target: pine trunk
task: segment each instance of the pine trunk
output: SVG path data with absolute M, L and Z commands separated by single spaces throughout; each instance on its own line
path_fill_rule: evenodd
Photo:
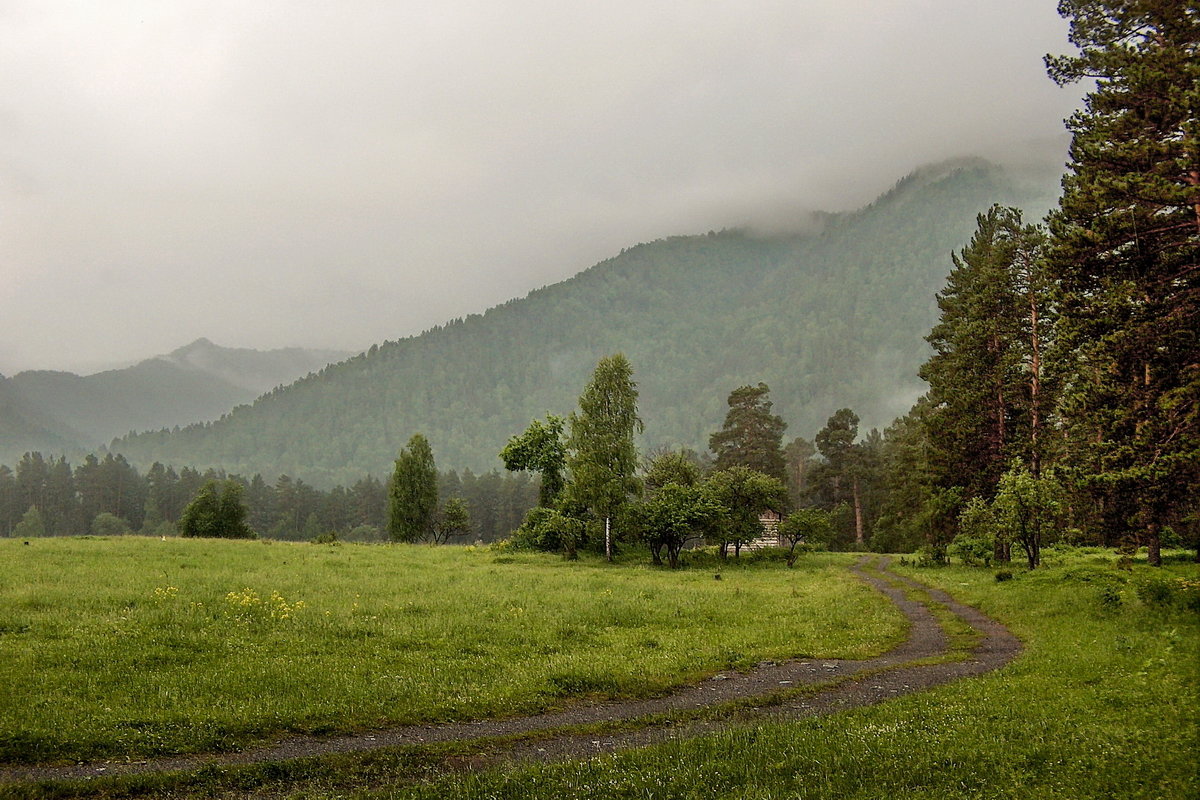
M 1160 530 L 1159 525 L 1155 522 L 1150 522 L 1146 527 L 1146 545 L 1149 565 L 1161 568 L 1162 564 Z
M 1011 544 L 1000 537 L 998 535 L 995 540 L 993 551 L 993 560 L 997 563 L 1011 563 Z
M 1002 370 L 996 377 L 995 391 L 996 395 L 995 422 L 996 426 L 995 435 L 995 449 L 992 457 L 999 463 L 1003 463 L 1007 439 L 1007 431 L 1006 427 L 1007 419 L 1006 401 L 1004 391 L 1004 378 Z M 994 333 L 989 349 L 993 352 L 1000 353 L 1002 349 L 999 337 Z

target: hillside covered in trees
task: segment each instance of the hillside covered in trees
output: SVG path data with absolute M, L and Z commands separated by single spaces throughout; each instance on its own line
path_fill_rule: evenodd
M 1000 200 L 1039 213 L 1052 204 L 1057 176 L 1047 175 L 1040 185 L 1023 185 L 994 165 L 972 159 L 925 168 L 901 180 L 891 191 L 858 212 L 818 216 L 803 234 L 765 236 L 739 230 L 675 237 L 633 247 L 563 282 L 408 339 L 387 342 L 236 409 L 216 422 L 129 436 L 110 446 L 143 467 L 155 461 L 221 468 L 245 474 L 286 472 L 320 485 L 351 482 L 364 473 L 384 474 L 401 444 L 417 430 L 430 438 L 440 466 L 487 471 L 499 465 L 496 456 L 509 436 L 548 411 L 564 413 L 599 356 L 620 351 L 636 365 L 647 449 L 668 444 L 701 449 L 722 416 L 722 400 L 732 387 L 764 381 L 771 385 L 778 412 L 793 425 L 789 433 L 811 435 L 835 408 L 856 407 L 866 426 L 882 426 L 907 409 L 922 388 L 915 371 L 929 353 L 923 338 L 936 317 L 934 297 L 951 266 L 950 253 L 969 236 L 977 212 Z

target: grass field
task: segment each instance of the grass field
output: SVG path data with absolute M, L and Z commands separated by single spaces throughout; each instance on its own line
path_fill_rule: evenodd
M 1161 798 L 1183 800 L 1200 797 L 1200 695 L 1200 618 L 1195 600 L 1200 589 L 1200 568 L 1179 558 L 1160 572 L 1138 564 L 1131 573 L 1114 569 L 1115 555 L 1098 552 L 1051 553 L 1047 569 L 998 583 L 992 570 L 957 568 L 905 570 L 908 575 L 948 591 L 1005 622 L 1026 642 L 1027 650 L 1015 663 L 997 672 L 842 715 L 801 722 L 736 726 L 725 732 L 585 761 L 544 767 L 517 767 L 411 787 L 390 788 L 378 782 L 352 796 L 367 798 L 673 798 L 770 800 L 776 798 L 1022 798 L 1077 800 L 1084 798 Z M 342 789 L 306 793 L 313 798 L 346 796 Z
M 859 658 L 880 653 L 904 635 L 904 621 L 893 608 L 843 570 L 844 558 L 808 556 L 792 571 L 779 566 L 725 568 L 719 582 L 708 568 L 672 572 L 627 564 L 569 563 L 543 555 L 516 555 L 472 548 L 301 544 L 122 537 L 0 541 L 0 731 L 0 761 L 18 763 L 235 749 L 283 732 L 339 732 L 406 722 L 510 715 L 544 709 L 575 695 L 646 696 L 730 667 L 789 657 Z
M 573 689 L 633 695 L 720 668 L 791 654 L 861 656 L 880 651 L 901 632 L 901 620 L 844 572 L 851 555 L 808 555 L 794 571 L 772 562 L 727 569 L 716 582 L 711 570 L 657 571 L 629 564 L 565 563 L 549 557 L 421 547 L 344 547 L 123 539 L 37 541 L 28 553 L 16 543 L 0 542 L 8 568 L 0 586 L 0 634 L 5 674 L 4 742 L 18 760 L 31 754 L 178 748 L 209 730 L 209 746 L 227 745 L 282 729 L 341 729 L 365 722 L 502 713 L 553 704 Z M 1097 550 L 1047 551 L 1047 568 L 998 583 L 993 569 L 896 567 L 1002 620 L 1026 642 L 1026 651 L 1002 670 L 870 707 L 807 721 L 731 723 L 726 731 L 586 760 L 438 777 L 442 757 L 473 752 L 468 745 L 393 750 L 247 768 L 58 786 L 13 787 L 0 797 L 210 797 L 373 798 L 750 798 L 1162 798 L 1178 800 L 1200 796 L 1200 568 L 1176 554 L 1164 569 L 1117 569 L 1115 555 Z M 407 669 L 445 687 L 371 700 Z M 296 671 L 297 694 L 284 700 L 254 688 Z M 52 706 L 60 697 L 65 707 L 50 723 L 31 721 L 21 708 Z M 174 718 L 156 718 L 158 685 L 169 683 Z M 192 642 L 192 658 L 158 662 L 177 640 Z M 322 695 L 330 691 L 356 698 L 358 716 Z

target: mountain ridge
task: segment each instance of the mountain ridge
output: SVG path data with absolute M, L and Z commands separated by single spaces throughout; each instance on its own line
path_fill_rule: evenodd
M 26 370 L 0 380 L 0 463 L 14 463 L 24 452 L 33 450 L 74 455 L 98 449 L 118 437 L 133 431 L 190 424 L 200 420 L 213 420 L 240 404 L 248 403 L 267 390 L 297 378 L 347 354 L 340 351 L 308 351 L 297 348 L 263 351 L 219 347 L 204 337 L 164 355 L 149 358 L 130 366 L 83 375 L 59 370 Z
M 440 466 L 484 470 L 497 466 L 497 451 L 533 417 L 569 411 L 598 357 L 621 350 L 632 360 L 647 428 L 643 445 L 705 446 L 708 433 L 719 427 L 725 397 L 735 386 L 767 381 L 778 412 L 793 425 L 788 434 L 810 437 L 836 407 L 853 406 L 867 426 L 888 424 L 922 389 L 915 372 L 928 353 L 923 337 L 936 317 L 935 296 L 951 266 L 950 253 L 966 244 L 978 214 L 995 202 L 1023 206 L 1038 214 L 1054 202 L 1058 175 L 1039 186 L 1022 185 L 994 165 L 975 159 L 918 169 L 859 211 L 824 215 L 825 225 L 813 232 L 768 237 L 737 229 L 693 236 L 675 236 L 635 245 L 569 278 L 409 337 L 383 343 L 259 397 L 253 405 L 235 408 L 218 421 L 124 437 L 111 446 L 137 463 L 164 462 L 222 467 L 245 474 L 290 474 L 318 484 L 345 483 L 367 472 L 382 474 L 410 434 L 421 431 L 431 440 Z

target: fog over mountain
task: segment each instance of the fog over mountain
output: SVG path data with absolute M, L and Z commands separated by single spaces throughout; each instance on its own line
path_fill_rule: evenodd
M 635 244 L 569 279 L 408 338 L 390 341 L 266 395 L 214 422 L 124 437 L 110 446 L 142 469 L 160 463 L 224 468 L 245 476 L 287 474 L 321 486 L 350 485 L 365 473 L 385 475 L 401 446 L 417 431 L 429 438 L 440 467 L 483 471 L 501 466 L 497 455 L 507 439 L 547 412 L 568 413 L 600 357 L 622 351 L 632 361 L 645 428 L 641 447 L 682 446 L 703 450 L 724 415 L 726 395 L 735 387 L 765 381 L 791 436 L 812 437 L 838 407 L 855 408 L 865 429 L 885 426 L 908 408 L 924 388 L 916 372 L 930 352 L 924 337 L 938 317 L 934 298 L 951 266 L 950 253 L 969 240 L 978 213 L 996 202 L 1023 207 L 1034 219 L 1053 203 L 1058 175 L 1046 172 L 1034 183 L 980 159 L 959 159 L 918 169 L 862 210 L 811 217 L 805 233 L 771 235 L 733 229 Z
M 359 350 L 489 306 L 569 276 L 635 242 L 744 224 L 779 232 L 807 219 L 809 209 L 844 210 L 863 205 L 920 164 L 964 154 L 1062 163 L 1061 120 L 1076 106 L 1081 88 L 1060 90 L 1043 73 L 1042 54 L 1067 51 L 1066 27 L 1048 0 L 964 3 L 959 0 L 877 0 L 865 8 L 836 0 L 573 4 L 520 0 L 501 4 L 451 0 L 437 4 L 351 2 L 328 4 L 198 2 L 81 4 L 15 1 L 0 6 L 0 373 L 136 362 L 204 335 L 234 347 L 304 346 Z

